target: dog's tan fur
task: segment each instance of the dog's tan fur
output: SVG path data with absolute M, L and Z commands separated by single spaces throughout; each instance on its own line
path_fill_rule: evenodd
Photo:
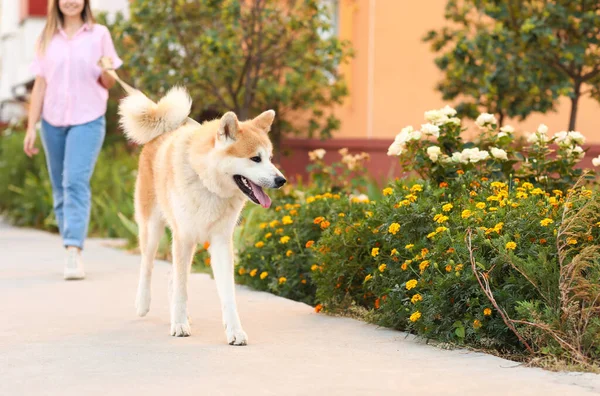
M 130 96 L 121 103 L 120 112 L 125 132 L 131 140 L 145 145 L 140 155 L 135 194 L 135 212 L 138 225 L 142 262 L 136 307 L 139 315 L 143 316 L 149 311 L 152 264 L 165 224 L 171 228 L 173 236 L 173 289 L 171 293 L 171 335 L 186 336 L 190 334 L 187 312 L 187 277 L 197 243 L 209 241 L 213 269 L 223 307 L 223 318 L 229 343 L 239 345 L 247 343 L 247 337 L 241 326 L 235 302 L 233 282 L 233 257 L 231 240 L 234 227 L 247 198 L 233 180 L 233 175 L 240 175 L 262 187 L 275 187 L 275 178 L 285 181 L 277 169 L 271 164 L 272 146 L 267 134 L 273 121 L 274 111 L 267 111 L 252 120 L 239 122 L 234 113 L 228 112 L 220 119 L 198 125 L 191 123 L 184 125 L 192 102 L 183 89 L 173 89 L 156 105 L 141 94 Z M 260 156 L 262 160 L 256 163 L 249 158 Z

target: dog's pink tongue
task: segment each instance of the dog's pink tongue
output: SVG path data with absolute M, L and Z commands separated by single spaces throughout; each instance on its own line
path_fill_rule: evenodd
M 271 202 L 272 202 L 269 196 L 265 193 L 264 192 L 262 188 L 254 183 L 252 181 L 248 180 L 254 194 L 263 208 L 268 208 L 271 206 Z

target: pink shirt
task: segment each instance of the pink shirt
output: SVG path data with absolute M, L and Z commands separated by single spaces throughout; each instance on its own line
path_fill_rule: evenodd
M 75 34 L 70 39 L 62 29 L 51 40 L 43 56 L 37 55 L 31 67 L 33 73 L 44 78 L 47 85 L 43 103 L 42 118 L 53 126 L 67 126 L 87 123 L 105 114 L 108 95 L 107 89 L 102 86 L 99 80 L 102 70 L 97 64 L 101 56 L 107 56 L 113 59 L 113 65 L 116 69 L 122 65 L 122 61 L 116 53 L 109 31 L 105 26 L 97 24 L 93 25 L 86 24 Z

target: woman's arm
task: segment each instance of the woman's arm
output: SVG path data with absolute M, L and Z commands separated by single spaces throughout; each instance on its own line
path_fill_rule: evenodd
M 27 132 L 24 141 L 24 151 L 26 155 L 30 156 L 37 154 L 39 150 L 35 146 L 35 142 L 37 133 L 36 129 L 36 125 L 41 116 L 43 101 L 46 89 L 46 82 L 44 78 L 40 76 L 37 76 L 34 83 L 31 96 L 28 117 Z
M 115 85 L 116 81 L 110 74 L 108 74 L 106 70 L 103 70 L 101 75 L 100 76 L 99 81 L 106 89 L 110 89 L 111 88 Z M 112 69 L 112 60 L 107 57 L 103 57 L 111 64 L 110 69 Z

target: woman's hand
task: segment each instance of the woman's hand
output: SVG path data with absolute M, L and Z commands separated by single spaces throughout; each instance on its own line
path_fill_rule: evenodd
M 25 154 L 29 157 L 31 157 L 39 152 L 39 149 L 35 147 L 35 143 L 37 135 L 37 131 L 36 131 L 35 127 L 28 127 L 27 130 L 24 141 L 24 145 L 23 147 Z
M 102 56 L 98 62 L 98 66 L 102 68 L 104 72 L 104 70 L 114 70 L 112 58 L 106 56 Z

